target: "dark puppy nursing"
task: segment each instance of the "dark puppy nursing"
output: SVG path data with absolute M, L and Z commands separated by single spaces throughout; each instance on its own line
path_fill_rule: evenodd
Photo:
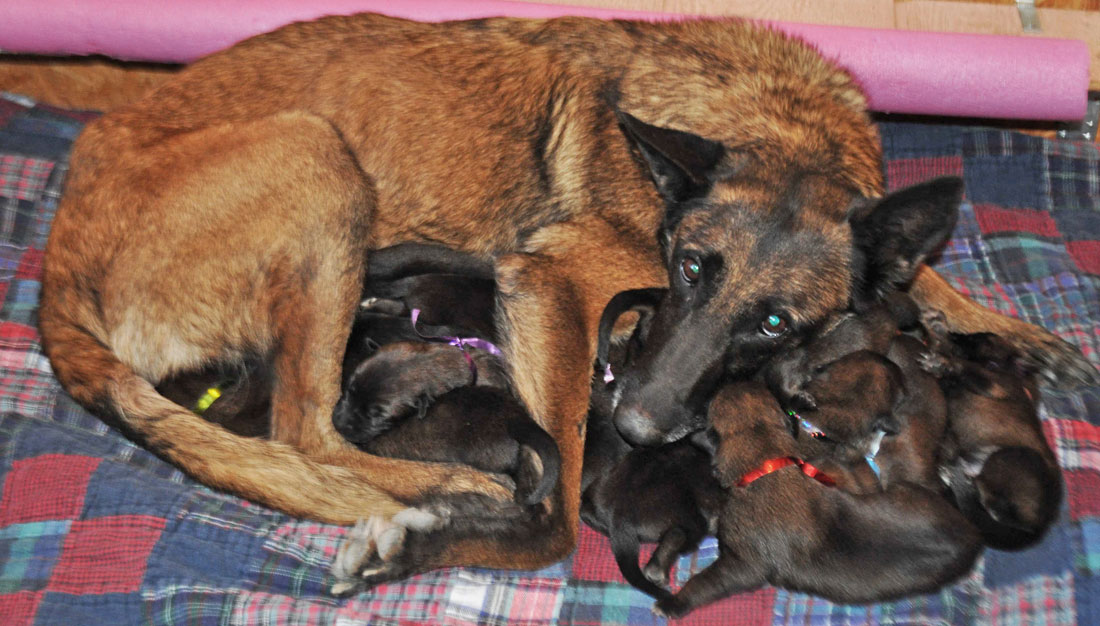
M 342 436 L 362 449 L 377 455 L 414 460 L 461 463 L 516 478 L 516 500 L 531 505 L 542 501 L 557 481 L 561 459 L 554 440 L 538 426 L 511 392 L 507 374 L 492 342 L 496 340 L 494 317 L 495 284 L 488 270 L 467 255 L 433 246 L 397 246 L 377 252 L 371 260 L 378 269 L 368 276 L 364 301 L 345 360 L 343 391 L 333 415 L 333 425 Z M 391 318 L 379 325 L 379 317 Z
M 592 404 L 588 415 L 582 472 L 581 518 L 593 528 L 609 537 L 616 562 L 625 579 L 634 586 L 657 598 L 666 596 L 670 569 L 678 555 L 695 550 L 706 535 L 715 533 L 717 512 L 722 498 L 721 489 L 712 473 L 710 456 L 687 439 L 654 447 L 632 447 L 618 432 L 612 419 L 618 389 L 613 381 L 603 381 L 604 371 L 598 371 L 593 382 Z M 622 373 L 629 369 L 634 355 L 642 342 L 652 312 L 664 290 L 647 289 L 619 293 L 609 302 L 599 323 L 598 362 Z M 610 346 L 611 329 L 626 311 L 637 311 L 641 316 L 630 339 L 621 345 Z M 657 542 L 657 547 L 644 569 L 639 569 L 638 561 L 641 542 Z
M 347 440 L 370 453 L 397 458 L 467 464 L 484 470 L 509 475 L 517 481 L 516 500 L 530 505 L 543 500 L 557 481 L 561 458 L 554 440 L 534 422 L 511 392 L 502 359 L 481 349 L 451 345 L 437 338 L 483 338 L 489 347 L 495 338 L 493 269 L 487 262 L 442 247 L 422 244 L 403 244 L 373 252 L 363 291 L 363 303 L 356 316 L 344 357 L 342 395 L 333 413 L 333 425 Z M 216 365 L 197 372 L 185 372 L 164 381 L 158 389 L 184 406 L 193 406 L 213 388 L 218 396 L 201 411 L 203 417 L 241 434 L 264 436 L 273 382 L 270 362 L 258 357 L 229 372 Z M 411 311 L 419 312 L 415 326 Z
M 981 531 L 986 544 L 1003 549 L 1020 548 L 1037 542 L 1056 517 L 1063 497 L 1062 481 L 1055 457 L 1043 433 L 1037 412 L 1038 395 L 1033 373 L 1024 369 L 1020 355 L 1007 342 L 992 334 L 955 334 L 946 332 L 942 315 L 932 311 L 924 315 L 934 353 L 925 361 L 926 367 L 939 376 L 948 402 L 948 436 L 945 443 L 942 476 L 957 505 Z

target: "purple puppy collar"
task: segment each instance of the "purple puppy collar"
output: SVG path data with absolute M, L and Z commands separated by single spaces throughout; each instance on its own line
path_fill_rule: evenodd
M 474 385 L 477 380 L 477 367 L 469 353 L 467 348 L 470 347 L 483 350 L 495 356 L 502 357 L 502 351 L 492 343 L 486 340 L 475 337 L 441 336 L 434 336 L 422 334 L 417 328 L 417 321 L 421 310 L 412 308 L 411 315 L 411 321 L 414 332 L 423 339 L 438 342 L 444 342 L 461 350 L 470 368 Z

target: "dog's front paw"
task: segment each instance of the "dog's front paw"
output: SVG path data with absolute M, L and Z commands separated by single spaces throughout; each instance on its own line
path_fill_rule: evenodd
M 408 508 L 387 519 L 377 515 L 365 520 L 360 519 L 350 531 L 337 552 L 330 570 L 335 580 L 330 592 L 338 596 L 347 594 L 361 587 L 369 587 L 382 582 L 402 577 L 409 574 L 398 558 L 402 551 L 409 531 L 428 532 L 439 529 L 449 521 L 449 512 L 441 507 L 425 508 Z

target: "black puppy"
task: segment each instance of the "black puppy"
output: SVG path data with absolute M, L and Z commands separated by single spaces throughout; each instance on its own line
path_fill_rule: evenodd
M 705 535 L 715 532 L 718 505 L 722 499 L 721 490 L 711 471 L 709 456 L 686 439 L 652 448 L 634 448 L 621 437 L 612 421 L 617 391 L 614 381 L 604 381 L 606 366 L 610 365 L 611 371 L 622 373 L 630 368 L 631 358 L 643 341 L 650 313 L 661 297 L 663 290 L 646 289 L 619 293 L 609 302 L 602 316 L 599 329 L 597 371 L 593 381 L 592 402 L 588 416 L 582 473 L 581 517 L 587 524 L 610 538 L 613 553 L 624 578 L 635 587 L 655 597 L 666 597 L 670 569 L 679 555 L 696 549 Z M 628 311 L 640 312 L 641 316 L 630 339 L 622 345 L 610 345 L 611 332 L 618 318 Z M 643 570 L 638 565 L 641 542 L 657 542 L 658 546 Z
M 516 478 L 516 501 L 533 505 L 544 500 L 556 483 L 560 470 L 560 453 L 554 440 L 538 426 L 511 392 L 505 366 L 495 347 L 495 281 L 486 277 L 479 263 L 465 254 L 433 246 L 404 245 L 374 253 L 371 260 L 375 267 L 366 284 L 364 303 L 345 356 L 345 375 L 342 396 L 332 414 L 335 429 L 359 448 L 378 455 L 426 461 L 463 463 Z
M 1038 393 L 1033 373 L 1023 369 L 1021 356 L 1005 341 L 993 334 L 956 334 L 948 332 L 942 315 L 931 310 L 924 317 L 934 352 L 924 364 L 939 377 L 948 402 L 948 437 L 945 443 L 942 476 L 959 507 L 980 529 L 987 544 L 1002 549 L 1019 549 L 1037 542 L 1057 516 L 1063 495 L 1062 481 L 1056 459 L 1043 433 L 1037 411 Z
M 818 469 L 806 463 L 789 427 L 788 417 L 765 387 L 756 383 L 746 382 L 723 385 L 709 405 L 707 417 L 714 446 L 714 469 L 726 495 L 719 518 L 719 559 L 693 577 L 676 594 L 658 600 L 653 610 L 662 616 L 679 617 L 704 604 L 769 583 L 846 603 L 874 602 L 931 591 L 961 576 L 972 566 L 982 547 L 978 533 L 962 514 L 936 493 L 907 483 L 896 484 L 881 492 L 859 496 L 829 485 Z

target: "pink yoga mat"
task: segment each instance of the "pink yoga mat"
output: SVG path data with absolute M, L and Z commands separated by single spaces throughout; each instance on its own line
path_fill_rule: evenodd
M 1089 76 L 1089 51 L 1086 43 L 1074 40 L 901 31 L 774 22 L 775 27 L 806 40 L 850 70 L 865 87 L 873 109 L 886 112 L 976 117 L 1059 120 L 1078 120 L 1085 114 Z M 0 51 L 45 54 L 101 54 L 120 59 L 183 63 L 287 23 L 327 15 L 371 11 L 423 21 L 438 21 L 492 16 L 547 17 L 570 15 L 610 18 L 675 19 L 676 15 L 494 0 L 54 0 L 0 0 Z

